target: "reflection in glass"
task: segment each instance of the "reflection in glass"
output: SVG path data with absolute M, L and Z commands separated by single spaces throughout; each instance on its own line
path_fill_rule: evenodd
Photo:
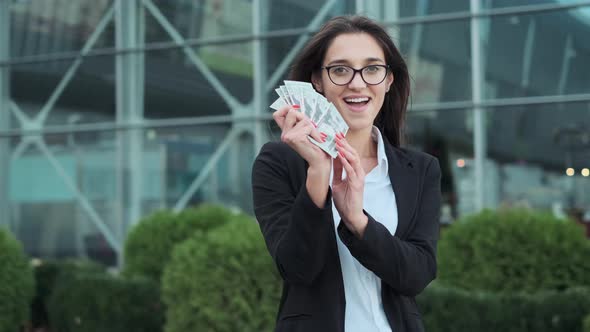
M 471 66 L 469 62 L 470 57 L 470 26 L 468 20 L 406 25 L 391 29 L 391 35 L 399 34 L 399 40 L 397 44 L 406 60 L 412 81 L 412 103 L 416 104 L 471 100 Z
M 48 111 L 44 125 L 61 125 L 74 126 L 81 123 L 114 122 L 115 118 L 115 88 L 114 84 L 115 70 L 114 56 L 86 57 L 82 62 L 63 90 L 58 90 L 58 86 L 74 62 L 73 60 L 63 61 L 56 61 L 10 66 L 11 84 L 11 97 L 19 110 L 31 119 L 35 118 L 53 96 L 57 97 L 55 104 Z M 21 128 L 20 122 L 13 116 L 11 123 L 12 128 Z
M 474 178 L 473 169 L 465 166 L 472 164 L 474 154 L 473 150 L 471 116 L 471 110 L 464 110 L 447 110 L 431 112 L 409 112 L 407 118 L 407 138 L 409 147 L 421 151 L 428 153 L 438 158 L 442 173 L 441 184 L 443 199 L 441 215 L 442 223 L 449 223 L 459 216 L 473 212 L 475 208 L 474 195 Z
M 590 75 L 588 70 L 579 70 L 590 66 L 590 42 L 587 37 L 590 32 L 590 27 L 587 23 L 590 15 L 587 8 L 507 16 L 495 16 L 482 21 L 487 31 L 484 43 L 485 65 L 485 97 L 489 99 L 582 93 L 590 92 Z
M 486 163 L 486 174 L 497 179 L 497 183 L 486 188 L 484 192 L 492 194 L 491 207 L 510 206 L 523 206 L 541 209 L 571 212 L 586 209 L 590 206 L 590 179 L 583 176 L 582 169 L 590 167 L 590 104 L 586 103 L 568 103 L 498 108 L 488 111 L 487 139 L 488 145 L 488 159 Z
M 15 59 L 24 56 L 80 51 L 114 1 L 110 0 L 79 0 L 75 1 L 63 0 L 31 0 L 29 1 L 11 1 L 11 48 L 11 57 Z M 106 48 L 114 46 L 114 20 L 111 19 L 97 41 L 94 48 Z

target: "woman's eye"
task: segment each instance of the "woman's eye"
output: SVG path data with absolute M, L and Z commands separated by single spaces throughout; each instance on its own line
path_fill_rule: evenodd
M 381 67 L 374 65 L 372 66 L 368 66 L 365 68 L 365 72 L 368 73 L 374 73 L 378 72 L 381 68 Z
M 341 74 L 339 75 L 345 74 L 349 72 L 349 69 L 347 67 L 343 66 L 339 66 L 337 67 L 333 67 L 332 69 L 332 73 L 337 74 Z

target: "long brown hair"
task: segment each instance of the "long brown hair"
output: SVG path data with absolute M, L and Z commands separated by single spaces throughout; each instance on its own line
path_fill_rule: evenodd
M 366 33 L 375 38 L 384 51 L 385 60 L 394 76 L 394 80 L 389 92 L 385 94 L 384 102 L 374 122 L 374 123 L 393 146 L 400 147 L 404 142 L 404 132 L 405 116 L 410 90 L 409 76 L 406 63 L 387 32 L 383 27 L 370 19 L 362 16 L 339 16 L 333 18 L 324 24 L 322 28 L 312 38 L 299 54 L 291 68 L 289 78 L 293 80 L 311 82 L 312 74 L 321 72 L 321 67 L 326 53 L 331 43 L 338 35 L 348 33 Z

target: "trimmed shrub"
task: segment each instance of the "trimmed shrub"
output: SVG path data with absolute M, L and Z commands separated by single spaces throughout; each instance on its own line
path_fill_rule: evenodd
M 32 324 L 36 327 L 47 326 L 51 325 L 48 319 L 48 315 L 47 311 L 48 307 L 47 303 L 55 287 L 56 281 L 60 279 L 62 275 L 82 272 L 90 274 L 100 274 L 105 273 L 106 269 L 103 265 L 87 260 L 73 260 L 55 261 L 43 261 L 38 265 L 34 267 L 34 272 L 36 288 L 35 296 L 32 303 Z
M 422 312 L 426 330 L 430 332 L 493 332 L 497 331 L 518 332 L 582 332 L 582 322 L 585 314 L 590 311 L 590 288 L 574 288 L 564 291 L 541 291 L 534 294 L 520 293 L 492 293 L 476 291 L 470 291 L 438 286 L 430 286 L 416 299 Z
M 577 286 L 590 286 L 590 241 L 586 239 L 580 226 L 568 220 L 557 219 L 549 214 L 537 213 L 526 210 L 491 211 L 487 210 L 481 213 L 467 217 L 455 223 L 442 234 L 438 250 L 438 262 L 439 270 L 438 279 L 442 284 L 470 290 L 482 290 L 504 292 L 520 291 L 534 293 L 539 290 L 561 290 Z
M 178 213 L 166 210 L 157 212 L 141 220 L 130 232 L 125 243 L 124 256 L 124 275 L 133 276 L 145 276 L 159 283 L 164 266 L 168 263 L 173 247 L 189 237 L 195 232 L 205 232 L 213 228 L 221 226 L 234 215 L 231 211 L 221 206 L 209 205 L 201 205 L 196 208 L 189 208 Z
M 75 332 L 79 331 L 90 332 L 160 332 L 163 325 L 163 310 L 159 300 L 159 287 L 151 280 L 144 278 L 123 278 L 110 275 L 106 273 L 94 274 L 81 272 L 61 275 L 49 300 L 48 313 L 53 330 L 61 332 Z
M 32 270 L 29 265 L 28 260 L 20 244 L 12 235 L 8 230 L 0 227 L 0 332 L 13 332 L 18 330 L 29 321 L 30 311 L 30 303 L 34 295 L 34 280 Z
M 166 308 L 166 332 L 205 331 L 229 332 L 237 331 L 246 332 L 271 331 L 274 326 L 281 287 L 280 277 L 272 260 L 268 253 L 258 226 L 252 218 L 245 216 L 238 216 L 224 226 L 211 231 L 207 234 L 197 234 L 175 248 L 171 261 L 166 268 L 162 281 L 162 295 Z

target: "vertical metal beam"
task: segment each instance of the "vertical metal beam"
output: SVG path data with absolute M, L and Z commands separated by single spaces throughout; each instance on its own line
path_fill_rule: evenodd
M 474 162 L 475 200 L 475 212 L 481 211 L 484 207 L 484 168 L 486 156 L 485 127 L 485 115 L 484 110 L 481 106 L 483 91 L 483 81 L 482 60 L 480 28 L 481 18 L 476 16 L 481 10 L 481 5 L 480 0 L 470 0 L 471 18 L 471 50 L 472 94 L 472 100 L 475 106 L 473 110 L 474 114 L 474 126 L 473 130 L 474 140 Z
M 523 55 L 523 68 L 521 82 L 522 87 L 528 88 L 530 81 L 530 73 L 531 69 L 534 46 L 536 30 L 536 21 L 534 17 L 530 19 L 527 31 Z
M 260 119 L 268 108 L 266 84 L 267 72 L 267 39 L 256 38 L 253 42 L 253 104 L 253 112 L 256 116 L 256 118 Z M 268 8 L 268 0 L 254 0 L 252 4 L 253 35 L 259 36 L 267 30 Z M 256 120 L 253 130 L 254 141 L 254 150 L 256 154 L 262 146 L 268 139 L 264 120 L 260 120 Z
M 141 215 L 143 167 L 142 157 L 143 145 L 143 130 L 133 126 L 143 124 L 144 76 L 144 52 L 130 52 L 116 55 L 116 92 L 117 124 L 131 124 L 133 128 L 117 132 L 117 196 L 119 221 L 120 241 L 123 241 L 130 225 L 136 223 Z M 144 31 L 143 8 L 140 4 L 140 0 L 116 0 L 115 22 L 116 26 L 116 49 L 132 49 L 144 47 Z
M 10 138 L 0 138 L 0 226 L 7 226 L 10 224 L 9 215 L 9 192 L 10 142 Z M 10 130 L 10 85 L 10 68 L 7 66 L 0 66 L 0 132 L 6 130 Z M 7 61 L 10 57 L 10 0 L 0 0 L 0 61 Z
M 573 43 L 571 34 L 568 34 L 566 41 L 566 45 L 564 49 L 562 60 L 560 76 L 558 83 L 558 91 L 557 91 L 559 95 L 563 95 L 565 93 L 567 81 L 569 76 L 571 58 L 576 55 L 572 45 Z

